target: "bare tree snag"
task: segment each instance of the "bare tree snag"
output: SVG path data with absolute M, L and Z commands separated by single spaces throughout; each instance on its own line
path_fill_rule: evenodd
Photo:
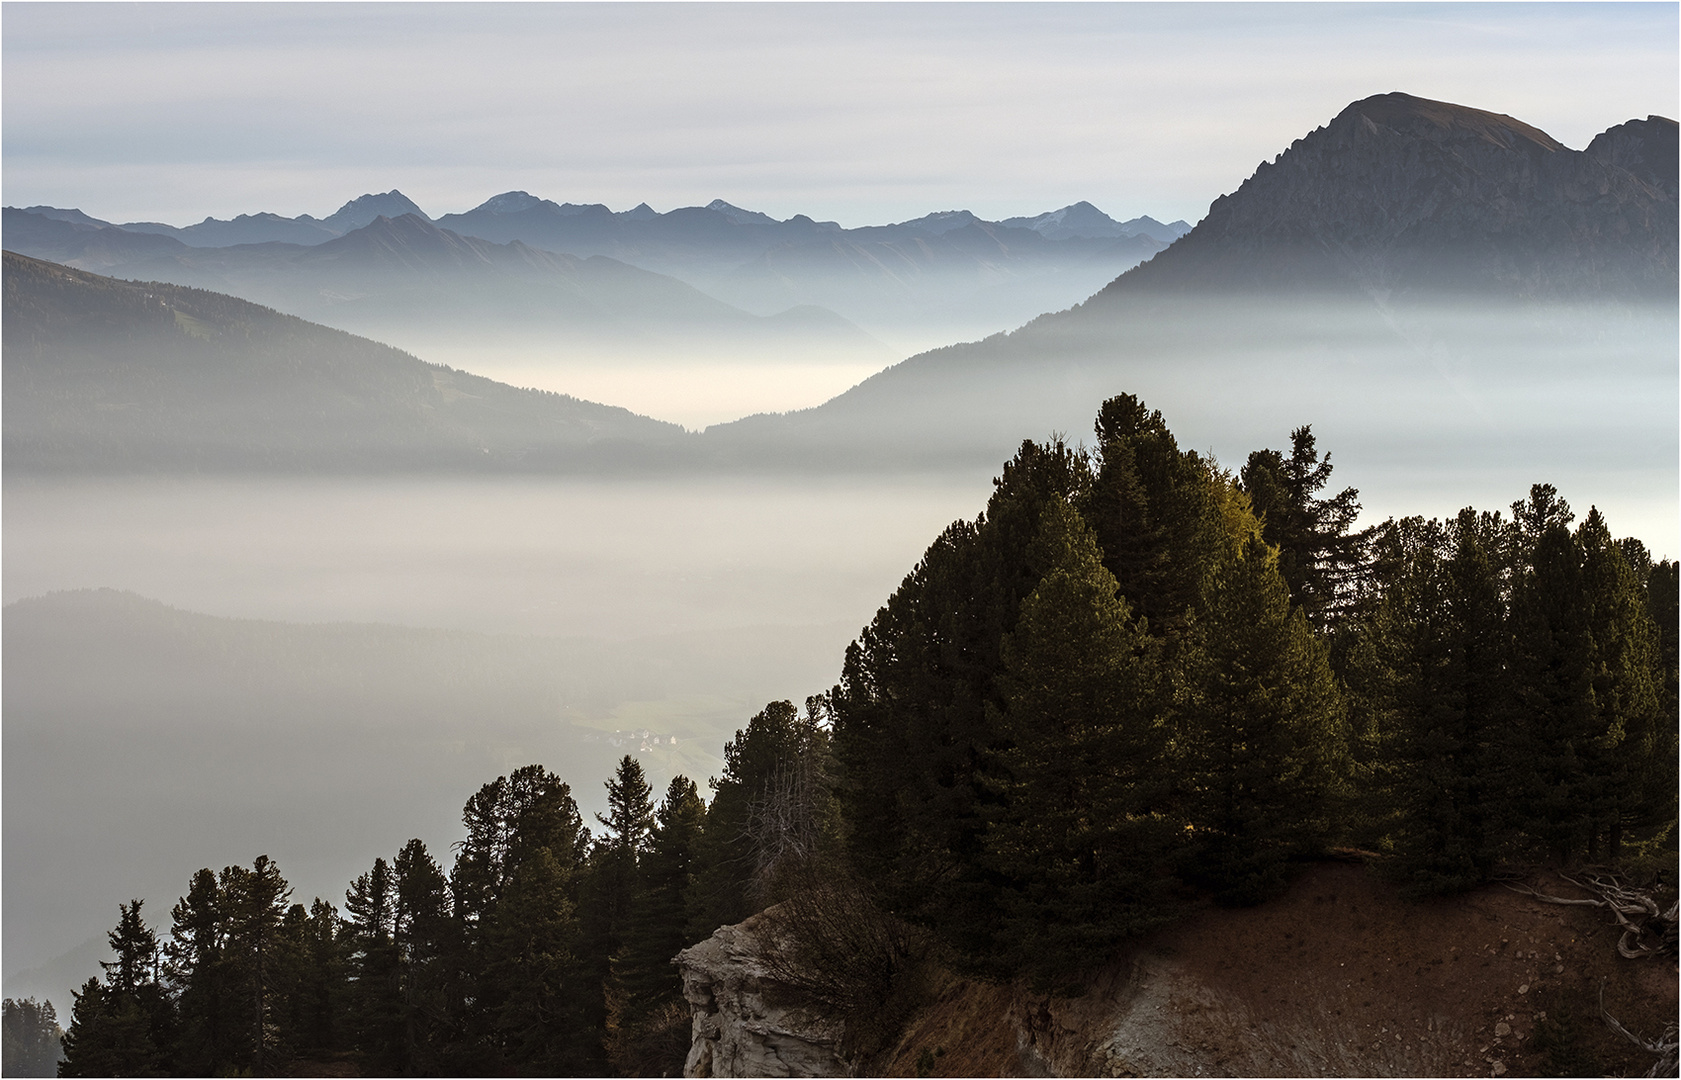
M 1601 907 L 1610 911 L 1622 929 L 1617 946 L 1619 954 L 1626 958 L 1637 959 L 1660 954 L 1676 955 L 1677 949 L 1677 902 L 1672 902 L 1666 911 L 1648 894 L 1625 884 L 1611 871 L 1589 867 L 1579 875 L 1580 880 L 1560 873 L 1561 878 L 1585 892 L 1593 894 L 1593 898 L 1566 898 L 1542 893 L 1528 886 L 1505 883 L 1507 888 L 1547 903 L 1562 905 Z

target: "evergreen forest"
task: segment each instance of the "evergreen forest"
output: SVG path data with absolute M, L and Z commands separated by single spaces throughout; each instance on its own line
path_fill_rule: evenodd
M 714 931 L 778 903 L 790 933 L 772 964 L 819 1009 L 846 1019 L 855 1051 L 882 1047 L 914 1007 L 925 965 L 1067 993 L 1128 941 L 1208 904 L 1255 905 L 1282 891 L 1296 866 L 1334 855 L 1361 859 L 1418 898 L 1471 890 L 1513 867 L 1641 861 L 1674 878 L 1677 805 L 1677 568 L 1539 483 L 1505 512 L 1465 509 L 1449 520 L 1400 519 L 1357 530 L 1358 492 L 1335 489 L 1310 427 L 1296 429 L 1285 448 L 1255 450 L 1235 472 L 1178 444 L 1161 415 L 1126 394 L 1102 404 L 1092 447 L 1026 442 L 1000 472 L 984 513 L 946 528 L 846 652 L 837 686 L 803 703 L 771 702 L 725 745 L 723 772 L 704 787 L 681 775 L 657 792 L 632 755 L 606 780 L 607 812 L 586 823 L 567 779 L 532 764 L 486 784 L 464 803 L 462 839 L 445 856 L 415 839 L 350 882 L 342 901 L 299 902 L 272 860 L 197 872 L 167 913 L 121 903 L 102 975 L 87 979 L 72 1008 L 59 1075 L 679 1075 L 690 1043 L 690 1013 L 673 956 Z

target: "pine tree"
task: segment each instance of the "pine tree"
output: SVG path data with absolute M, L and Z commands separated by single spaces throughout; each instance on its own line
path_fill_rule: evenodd
M 568 785 L 539 765 L 529 765 L 484 786 L 463 808 L 467 837 L 459 849 L 451 880 L 461 941 L 462 983 L 455 993 L 457 1036 L 450 1041 L 443 1067 L 452 1072 L 600 1072 L 599 1027 L 590 1025 L 590 1010 L 599 1009 L 600 983 L 590 981 L 579 954 L 577 909 L 580 881 L 590 840 Z
M 291 890 L 273 861 L 265 855 L 258 855 L 249 870 L 235 865 L 223 870 L 218 883 L 226 928 L 223 961 L 233 975 L 230 999 L 237 1066 L 261 1073 L 277 1064 L 273 1051 L 282 1045 L 281 1034 L 270 1017 L 276 971 L 285 967 L 284 940 L 280 932 Z
M 396 899 L 392 932 L 400 957 L 403 1025 L 401 1067 L 408 1074 L 436 1074 L 442 1071 L 441 1054 L 450 1034 L 447 1026 L 453 985 L 451 962 L 460 958 L 462 952 L 450 906 L 447 879 L 420 839 L 411 839 L 397 855 L 394 864 Z
M 383 858 L 376 858 L 372 870 L 359 876 L 346 893 L 346 937 L 350 975 L 350 1026 L 355 1044 L 367 1069 L 384 1074 L 398 1074 L 405 1064 L 405 1022 L 399 948 L 394 936 L 398 896 L 396 878 Z
M 32 996 L 19 1000 L 7 998 L 3 1003 L 3 1059 L 0 1063 L 0 1076 L 41 1077 L 58 1075 L 57 1070 L 64 1033 L 57 1023 L 56 1012 L 50 1001 L 37 1002 Z
M 783 780 L 798 772 L 802 761 L 828 754 L 828 736 L 809 712 L 803 716 L 790 701 L 768 703 L 724 748 L 725 774 L 711 782 L 715 794 L 707 814 L 700 845 L 699 866 L 690 896 L 689 939 L 702 940 L 719 926 L 740 921 L 776 899 L 774 884 L 764 873 L 763 846 L 756 843 L 754 825 L 756 809 Z
M 989 706 L 1000 705 L 1001 638 L 1013 628 L 1022 598 L 1033 591 L 1043 570 L 1028 558 L 1043 510 L 1055 498 L 1081 505 L 1092 487 L 1091 461 L 1056 440 L 1046 447 L 1027 442 L 1003 470 L 983 516 L 947 528 L 847 652 L 840 685 L 832 694 L 837 787 L 848 834 L 848 850 L 862 877 L 880 890 L 887 910 L 937 930 L 964 955 L 983 955 L 994 918 L 996 887 L 984 865 L 984 838 L 991 806 L 998 799 L 984 776 L 999 738 Z
M 1654 744 L 1643 776 L 1637 779 L 1643 793 L 1641 815 L 1635 827 L 1654 828 L 1668 824 L 1668 842 L 1673 852 L 1678 831 L 1674 825 L 1681 796 L 1678 792 L 1678 735 L 1681 731 L 1681 622 L 1681 569 L 1676 562 L 1665 560 L 1651 566 L 1647 576 L 1646 600 L 1648 614 L 1658 636 L 1654 653 L 1654 682 L 1658 688 L 1659 709 Z
M 1103 566 L 1093 533 L 1073 508 L 1058 500 L 1041 517 L 1038 559 L 1047 569 L 1037 588 L 1024 599 L 1015 630 L 1003 640 L 1004 699 L 997 723 L 1010 747 L 1000 752 L 998 789 L 1004 798 L 987 836 L 989 863 L 1003 878 L 994 962 L 1000 973 L 1029 972 L 1042 979 L 1065 979 L 1109 955 L 1118 943 L 1166 920 L 1172 879 L 1169 851 L 1182 830 L 1163 813 L 1173 782 L 1163 764 L 1168 732 L 1157 664 L 1159 645 L 1132 614 L 1112 574 Z
M 1500 516 L 1464 511 L 1449 525 L 1411 521 L 1387 526 L 1385 542 L 1404 536 L 1385 595 L 1363 631 L 1369 660 L 1354 673 L 1360 699 L 1379 717 L 1379 768 L 1370 778 L 1368 797 L 1389 813 L 1388 832 L 1396 852 L 1395 871 L 1416 895 L 1467 889 L 1485 881 L 1505 845 L 1502 821 L 1511 798 L 1507 756 L 1501 751 L 1512 723 L 1511 645 L 1499 557 L 1510 530 Z
M 591 952 L 598 962 L 602 978 L 606 977 L 608 960 L 620 950 L 632 907 L 637 899 L 640 886 L 638 867 L 648 845 L 655 818 L 651 790 L 639 761 L 626 754 L 617 765 L 614 776 L 607 781 L 608 815 L 595 815 L 605 831 L 592 858 L 595 894 L 589 907 L 593 923 Z
M 601 1071 L 589 1068 L 596 1054 L 597 1027 L 587 1019 L 602 985 L 577 953 L 580 932 L 574 899 L 576 869 L 565 865 L 551 846 L 531 850 L 513 869 L 485 933 L 485 968 L 479 984 L 501 1067 L 520 1075 L 559 1075 Z
M 141 916 L 142 900 L 120 905 L 119 924 L 107 936 L 117 959 L 101 963 L 106 973 L 105 985 L 92 978 L 75 997 L 71 1028 L 64 1036 L 65 1059 L 59 1073 L 66 1076 L 163 1076 L 172 1070 L 167 1046 L 172 1033 L 170 1007 L 157 982 L 158 941 Z
M 1355 580 L 1362 570 L 1369 531 L 1350 532 L 1361 508 L 1356 488 L 1348 488 L 1327 499 L 1316 495 L 1328 484 L 1332 468 L 1328 452 L 1321 460 L 1309 425 L 1292 431 L 1290 457 L 1271 449 L 1252 452 L 1241 472 L 1241 484 L 1262 524 L 1262 538 L 1279 549 L 1279 567 L 1294 602 L 1302 607 L 1316 630 L 1327 633 L 1342 621 L 1356 592 Z
M 1121 395 L 1102 404 L 1095 427 L 1098 444 L 1098 472 L 1085 501 L 1076 500 L 1096 532 L 1105 562 L 1134 611 L 1145 617 L 1154 634 L 1174 638 L 1184 629 L 1219 567 L 1231 557 L 1226 483 L 1211 483 L 1211 465 L 1194 452 L 1181 452 L 1159 411 L 1151 411 L 1133 395 Z
M 1595 861 L 1603 852 L 1613 859 L 1619 854 L 1624 826 L 1641 820 L 1649 781 L 1647 771 L 1656 758 L 1660 701 L 1656 664 L 1657 634 L 1647 610 L 1644 584 L 1614 540 L 1597 508 L 1592 508 L 1573 538 L 1582 555 L 1582 574 L 1592 652 L 1591 692 L 1597 716 L 1583 754 L 1588 775 L 1583 795 L 1589 802 L 1588 858 Z
M 1593 829 L 1591 760 L 1595 754 L 1594 741 L 1604 734 L 1593 697 L 1594 653 L 1580 547 L 1568 529 L 1569 509 L 1538 486 L 1529 506 L 1513 507 L 1527 541 L 1526 570 L 1516 583 L 1512 608 L 1515 697 L 1519 720 L 1503 753 L 1514 778 L 1513 818 L 1551 858 L 1563 863 L 1584 852 Z
M 1183 692 L 1177 735 L 1179 765 L 1188 779 L 1190 820 L 1197 852 L 1195 873 L 1225 903 L 1254 903 L 1282 887 L 1287 861 L 1315 850 L 1330 832 L 1329 814 L 1340 776 L 1346 772 L 1347 736 L 1343 707 L 1324 646 L 1314 635 L 1300 608 L 1293 609 L 1273 551 L 1258 538 L 1250 538 L 1241 558 L 1222 567 L 1190 629 L 1177 669 Z
M 686 932 L 686 908 L 707 811 L 693 781 L 679 775 L 671 781 L 658 809 L 648 849 L 639 869 L 641 882 L 621 952 L 613 959 L 606 1040 L 611 1061 L 622 1075 L 678 1075 L 691 1042 L 691 1015 L 673 957 L 691 941 Z
M 282 1037 L 285 1055 L 295 1058 L 303 1057 L 318 1060 L 341 1050 L 342 1017 L 350 995 L 337 909 L 317 897 L 307 909 L 300 903 L 289 906 L 280 929 L 281 947 L 272 1012 Z
M 225 954 L 229 930 L 221 890 L 215 873 L 206 867 L 193 874 L 188 893 L 173 906 L 171 938 L 164 948 L 166 984 L 176 1001 L 180 1033 L 175 1067 L 184 1074 L 210 1076 L 234 1067 L 232 978 Z

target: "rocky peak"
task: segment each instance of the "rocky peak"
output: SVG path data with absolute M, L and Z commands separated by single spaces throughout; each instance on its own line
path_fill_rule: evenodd
M 1678 121 L 1658 116 L 1650 116 L 1645 120 L 1632 120 L 1611 128 L 1597 136 L 1587 148 L 1586 154 L 1609 167 L 1625 170 L 1674 200 L 1678 197 Z
M 524 211 L 541 204 L 543 200 L 522 190 L 503 192 L 487 200 L 475 209 L 493 214 L 509 214 Z
M 420 208 L 397 189 L 381 194 L 365 194 L 346 203 L 337 211 L 321 222 L 329 228 L 342 234 L 364 227 L 380 216 L 397 218 L 409 213 L 430 221 Z
M 1374 134 L 1382 128 L 1408 138 L 1438 143 L 1461 142 L 1484 142 L 1504 150 L 1550 153 L 1567 149 L 1549 135 L 1509 116 L 1395 92 L 1363 99 L 1350 105 L 1331 122 L 1329 128 L 1358 126 Z
M 1215 200 L 1203 221 L 1172 248 L 1118 280 L 1108 291 L 1205 289 L 1246 291 L 1307 290 L 1335 293 L 1464 295 L 1468 293 L 1532 297 L 1673 297 L 1676 287 L 1676 202 L 1673 153 L 1661 159 L 1665 129 L 1673 147 L 1674 127 L 1623 125 L 1595 141 L 1596 153 L 1569 150 L 1545 133 L 1508 116 L 1396 93 L 1358 100 L 1257 170 L 1237 191 Z

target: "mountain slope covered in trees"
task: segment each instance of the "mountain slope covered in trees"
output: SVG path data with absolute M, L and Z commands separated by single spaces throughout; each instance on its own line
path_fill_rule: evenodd
M 1126 394 L 1102 405 L 1092 451 L 1030 441 L 1004 466 L 983 514 L 947 528 L 845 654 L 839 685 L 805 704 L 770 703 L 727 743 L 710 803 L 682 776 L 657 801 L 636 758 L 620 759 L 593 831 L 564 779 L 536 764 L 502 775 L 470 797 L 449 867 L 414 840 L 349 884 L 343 906 L 295 903 L 272 861 L 199 871 L 171 912 L 165 941 L 134 902 L 121 904 L 105 978 L 86 982 L 72 1009 L 66 1075 L 342 1067 L 397 1074 L 671 1073 L 689 1046 L 690 1016 L 668 959 L 674 947 L 778 902 L 781 944 L 761 960 L 803 1006 L 843 1022 L 855 1061 L 886 1053 L 923 1001 L 930 965 L 1071 994 L 1140 937 L 1202 905 L 1250 906 L 1280 894 L 1303 865 L 1348 847 L 1414 898 L 1464 892 L 1514 865 L 1619 864 L 1674 892 L 1678 572 L 1539 483 L 1506 514 L 1467 509 L 1451 521 L 1404 519 L 1353 532 L 1354 490 L 1330 493 L 1328 465 L 1305 427 L 1285 450 L 1254 450 L 1236 476 L 1178 443 L 1161 414 Z M 1674 915 L 1652 914 L 1623 941 L 1637 955 L 1673 952 Z

